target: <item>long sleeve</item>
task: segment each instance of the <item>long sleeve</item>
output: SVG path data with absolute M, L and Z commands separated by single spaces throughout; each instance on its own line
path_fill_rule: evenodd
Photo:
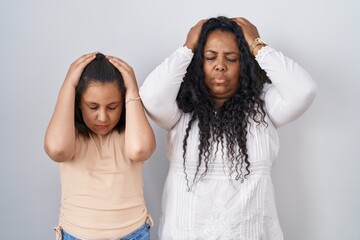
M 309 108 L 315 97 L 317 88 L 315 82 L 305 69 L 292 60 L 268 46 L 261 49 L 256 57 L 260 67 L 266 71 L 267 75 L 273 83 L 266 87 L 265 91 L 266 91 L 264 99 L 268 115 L 274 124 L 279 127 L 288 123 L 296 119 L 304 113 Z
M 140 96 L 147 112 L 151 119 L 159 125 L 159 126 L 168 130 L 174 126 L 181 116 L 182 112 L 177 106 L 176 99 L 178 92 L 186 72 L 187 68 L 191 61 L 193 54 L 190 49 L 184 47 L 180 47 L 151 72 L 145 80 L 140 89 Z

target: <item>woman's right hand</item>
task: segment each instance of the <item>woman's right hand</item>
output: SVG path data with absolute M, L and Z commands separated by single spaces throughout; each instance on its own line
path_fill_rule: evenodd
M 197 24 L 192 27 L 188 33 L 186 41 L 184 45 L 185 46 L 190 49 L 191 49 L 193 53 L 197 47 L 200 35 L 201 29 L 203 25 L 207 20 L 208 19 L 201 19 Z
M 63 162 L 72 159 L 75 153 L 75 145 L 76 133 L 74 121 L 74 115 L 75 89 L 78 84 L 79 80 L 84 69 L 96 56 L 96 52 L 93 53 L 85 54 L 72 63 L 68 71 L 63 84 L 60 90 L 54 112 L 46 131 L 44 148 L 50 158 L 57 162 Z
M 66 76 L 65 79 L 64 83 L 72 84 L 70 85 L 74 87 L 74 88 L 77 86 L 80 79 L 81 75 L 85 68 L 91 61 L 95 59 L 97 52 L 95 52 L 91 53 L 85 54 L 80 57 L 71 64 Z

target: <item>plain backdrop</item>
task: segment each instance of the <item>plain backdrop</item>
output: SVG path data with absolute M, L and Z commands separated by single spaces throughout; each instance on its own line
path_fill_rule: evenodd
M 60 186 L 58 165 L 47 157 L 43 149 L 44 133 L 52 114 L 59 90 L 70 64 L 82 54 L 94 51 L 119 56 L 133 66 L 140 86 L 148 74 L 173 51 L 184 43 L 188 30 L 201 19 L 221 15 L 231 17 L 242 16 L 247 18 L 257 26 L 261 36 L 269 45 L 283 52 L 306 68 L 317 82 L 318 94 L 312 106 L 299 120 L 279 129 L 281 143 L 280 156 L 273 170 L 273 178 L 280 221 L 286 240 L 360 240 L 360 119 L 359 96 L 360 80 L 359 76 L 360 36 L 360 1 L 356 0 L 272 0 L 243 1 L 239 0 L 183 0 L 179 1 L 159 0 L 105 0 L 101 1 L 91 0 L 0 0 L 0 164 L 0 240 L 34 239 L 39 240 L 55 239 L 53 227 L 57 225 L 60 200 Z M 162 191 L 168 168 L 168 161 L 165 155 L 166 132 L 152 123 L 157 137 L 157 151 L 144 165 L 145 199 L 156 224 L 152 231 L 152 239 L 156 240 Z

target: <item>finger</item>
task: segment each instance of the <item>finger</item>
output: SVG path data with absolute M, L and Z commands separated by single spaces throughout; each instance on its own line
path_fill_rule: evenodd
M 95 59 L 97 52 L 95 52 L 86 54 L 83 55 L 74 62 L 74 65 L 86 65 L 90 62 Z
M 134 78 L 134 73 L 132 68 L 129 64 L 122 60 L 118 58 L 114 57 L 109 57 L 109 62 L 112 64 L 119 70 L 123 77 L 126 82 L 127 82 L 126 79 L 129 79 Z
M 99 52 L 91 52 L 93 53 L 88 53 L 83 55 L 76 60 L 82 61 L 90 59 L 97 56 L 95 55 Z
M 95 52 L 93 53 L 85 54 L 80 57 L 72 63 L 69 70 L 69 74 L 73 73 L 80 74 L 77 72 L 81 71 L 80 72 L 92 61 L 96 58 L 96 54 Z
M 209 19 L 202 19 L 195 25 L 201 26 Z
M 114 62 L 117 62 L 121 64 L 127 64 L 125 61 L 117 57 L 109 55 L 107 55 L 106 58 Z
M 235 21 L 237 24 L 239 26 L 243 29 L 247 29 L 250 25 L 250 23 L 244 19 L 240 18 L 236 18 L 238 19 L 235 19 Z
M 122 75 L 124 82 L 125 85 L 127 89 L 132 88 L 132 89 L 136 89 L 138 88 L 136 80 L 135 74 L 131 66 L 126 62 L 119 58 L 111 56 L 107 56 L 107 59 L 108 57 L 110 63 L 117 68 Z
M 240 18 L 235 18 L 236 23 L 242 28 L 244 34 L 247 41 L 251 41 L 257 37 L 259 37 L 259 33 L 255 25 L 254 26 L 251 22 L 244 18 L 238 17 Z
M 130 65 L 126 62 L 119 58 L 111 56 L 107 56 L 108 60 L 109 58 L 110 63 L 111 63 L 120 70 L 119 68 L 124 68 L 122 69 L 128 70 L 132 69 Z

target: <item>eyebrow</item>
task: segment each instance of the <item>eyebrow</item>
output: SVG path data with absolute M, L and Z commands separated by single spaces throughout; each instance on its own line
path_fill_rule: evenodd
M 225 55 L 232 55 L 230 54 L 240 55 L 240 53 L 232 51 L 228 51 L 230 52 L 225 52 Z M 213 50 L 208 50 L 203 53 L 205 54 L 207 53 L 218 54 L 218 52 Z
M 93 102 L 86 102 L 85 100 L 85 104 L 90 105 L 101 105 L 99 103 Z M 107 105 L 121 104 L 121 101 L 117 101 L 119 102 L 112 102 L 106 105 L 109 106 Z

